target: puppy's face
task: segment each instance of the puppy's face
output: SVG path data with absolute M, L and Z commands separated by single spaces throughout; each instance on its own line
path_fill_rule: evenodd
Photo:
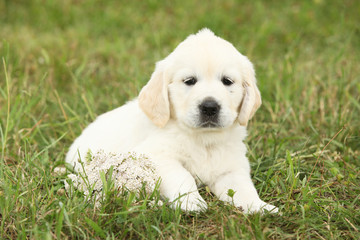
M 168 87 L 171 109 L 171 116 L 186 126 L 192 128 L 222 128 L 227 127 L 233 124 L 237 118 L 239 109 L 244 91 L 242 83 L 244 78 L 241 69 L 241 60 L 237 51 L 223 40 L 218 38 L 203 39 L 194 37 L 188 39 L 173 52 L 171 62 L 168 73 L 171 80 Z
M 230 43 L 216 36 L 208 30 L 204 30 L 195 35 L 191 35 L 184 41 L 166 58 L 159 63 L 151 79 L 141 92 L 139 98 L 140 106 L 149 117 L 159 126 L 164 126 L 170 117 L 176 120 L 182 125 L 189 128 L 212 130 L 228 127 L 238 122 L 244 126 L 261 104 L 260 95 L 256 85 L 253 67 L 249 60 L 238 52 Z M 159 111 L 154 115 L 152 111 Z M 152 106 L 146 105 L 152 102 Z

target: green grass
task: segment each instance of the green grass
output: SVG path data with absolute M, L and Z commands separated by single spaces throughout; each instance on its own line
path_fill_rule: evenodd
M 73 0 L 61 1 L 39 0 L 0 0 L 0 128 L 1 150 L 0 173 L 0 239 L 74 239 L 78 238 L 157 239 L 360 239 L 360 60 L 360 2 L 355 0 L 335 1 L 197 1 L 119 1 Z M 263 99 L 263 104 L 249 125 L 248 146 L 253 178 L 262 199 L 279 207 L 283 215 L 244 215 L 238 210 L 220 202 L 204 188 L 201 193 L 209 203 L 209 209 L 206 213 L 191 215 L 163 206 L 150 206 L 148 197 L 110 191 L 102 207 L 97 209 L 79 193 L 65 193 L 63 181 L 66 177 L 54 174 L 54 168 L 63 164 L 65 153 L 74 139 L 97 115 L 121 105 L 138 94 L 154 69 L 154 63 L 164 57 L 189 34 L 208 26 L 218 35 L 230 41 L 255 64 L 259 86 Z

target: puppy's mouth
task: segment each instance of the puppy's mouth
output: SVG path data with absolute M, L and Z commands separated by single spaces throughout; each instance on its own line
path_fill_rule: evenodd
M 199 128 L 221 128 L 221 125 L 219 123 L 212 121 L 204 121 L 206 122 L 201 122 L 199 126 Z

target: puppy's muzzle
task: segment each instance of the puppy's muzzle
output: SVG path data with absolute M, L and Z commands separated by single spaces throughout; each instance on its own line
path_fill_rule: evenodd
M 200 127 L 210 128 L 214 127 L 218 127 L 219 125 L 218 120 L 219 122 L 219 114 L 221 107 L 213 98 L 207 98 L 199 105 L 200 117 Z

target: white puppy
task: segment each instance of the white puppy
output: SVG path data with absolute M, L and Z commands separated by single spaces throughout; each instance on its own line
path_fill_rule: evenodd
M 276 212 L 277 208 L 262 201 L 259 197 L 250 177 L 250 168 L 246 153 L 246 147 L 243 142 L 246 136 L 246 124 L 261 104 L 261 98 L 256 83 L 254 70 L 250 61 L 236 50 L 232 44 L 216 36 L 209 29 L 203 29 L 195 35 L 191 35 L 184 41 L 168 56 L 156 64 L 155 70 L 146 86 L 141 91 L 138 98 L 114 110 L 100 116 L 84 130 L 72 145 L 65 160 L 79 170 L 78 157 L 84 158 L 89 150 L 93 152 L 102 149 L 109 152 L 122 153 L 132 151 L 146 154 L 155 162 L 161 181 L 160 190 L 161 194 L 187 211 L 199 211 L 207 209 L 207 205 L 197 190 L 197 182 L 205 183 L 220 200 L 232 203 L 248 212 L 261 211 L 265 209 Z M 230 188 L 236 193 L 231 198 L 228 194 Z

